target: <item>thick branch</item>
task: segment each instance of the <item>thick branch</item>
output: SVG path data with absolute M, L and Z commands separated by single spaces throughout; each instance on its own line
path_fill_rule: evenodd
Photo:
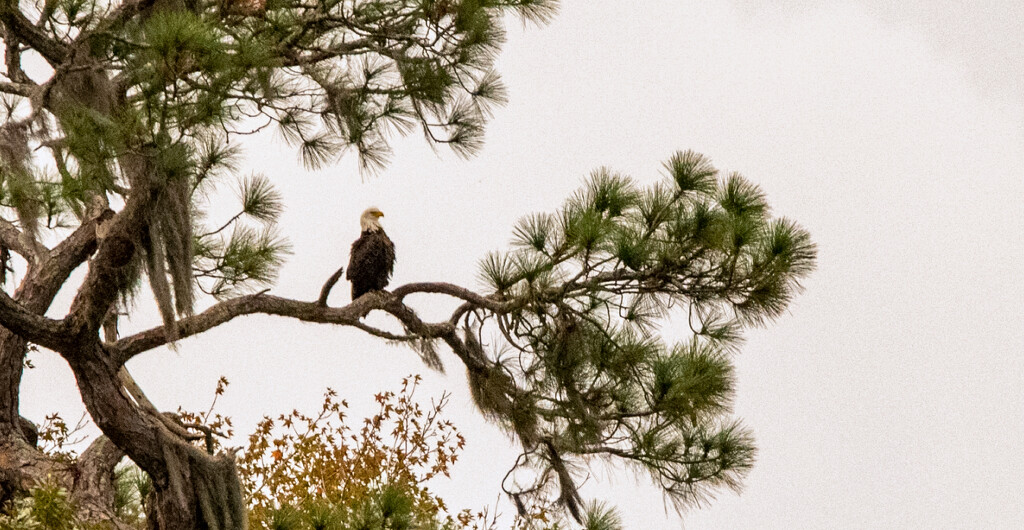
M 62 64 L 69 54 L 66 44 L 51 39 L 43 30 L 36 26 L 27 18 L 23 15 L 19 8 L 19 3 L 15 0 L 0 0 L 0 20 L 10 33 L 34 49 L 53 65 Z
M 496 312 L 504 312 L 510 310 L 510 305 L 499 301 L 491 297 L 485 297 L 467 289 L 453 284 L 442 282 L 420 282 L 403 285 L 393 290 L 394 296 L 400 301 L 410 294 L 421 293 L 429 293 L 444 294 L 470 302 L 477 306 Z
M 35 254 L 35 249 L 29 246 L 25 245 L 21 237 L 21 231 L 10 222 L 4 219 L 0 219 L 0 242 L 10 250 L 25 258 L 30 262 Z
M 38 268 L 34 267 L 15 296 L 25 301 L 23 305 L 13 299 L 5 292 L 0 291 L 0 324 L 26 340 L 57 351 L 67 351 L 73 342 L 65 323 L 41 316 L 71 272 L 87 259 L 95 247 L 95 226 L 93 220 L 82 225 L 50 252 Z M 5 243 L 18 241 L 16 229 L 8 223 L 0 223 L 0 239 Z M 23 246 L 20 251 L 28 252 Z M 8 247 L 18 251 L 13 246 Z
M 56 270 L 50 276 L 65 277 L 72 271 L 87 260 L 90 255 L 96 250 L 96 219 L 94 218 L 83 223 L 70 235 L 57 244 L 50 252 L 49 259 L 45 265 Z
M 121 268 L 127 264 L 137 250 L 135 244 L 146 224 L 146 217 L 154 199 L 155 191 L 151 186 L 141 185 L 134 189 L 126 202 L 125 207 L 108 222 L 110 227 L 97 249 L 96 254 L 91 261 L 87 275 L 73 301 L 66 320 L 73 334 L 81 338 L 96 335 L 109 309 L 118 295 L 118 284 Z M 125 163 L 135 175 L 145 175 L 150 169 L 144 156 L 125 157 Z M 92 238 L 95 239 L 95 226 L 92 225 Z M 146 182 L 146 177 L 138 176 L 139 181 Z
M 26 97 L 31 97 L 37 93 L 38 86 L 31 84 L 0 81 L 0 92 Z
M 28 310 L 38 313 L 44 313 L 56 295 L 72 272 L 89 258 L 96 248 L 95 218 L 83 223 L 72 233 L 50 251 L 41 245 L 34 251 L 46 254 L 38 263 L 30 260 L 30 275 L 19 289 L 15 296 L 18 301 L 25 305 Z
M 56 351 L 66 351 L 71 345 L 72 341 L 63 322 L 47 318 L 27 310 L 10 297 L 6 292 L 0 290 L 0 324 L 24 339 Z
M 455 285 L 444 283 L 414 283 L 401 286 L 391 293 L 364 296 L 350 304 L 339 308 L 325 307 L 316 302 L 305 302 L 264 294 L 258 294 L 243 296 L 219 303 L 201 313 L 178 321 L 179 338 L 184 338 L 204 332 L 240 316 L 252 314 L 264 314 L 288 317 L 308 322 L 353 326 L 368 331 L 359 319 L 372 310 L 383 310 L 398 318 L 411 333 L 424 338 L 444 338 L 455 334 L 455 328 L 450 322 L 432 323 L 422 322 L 412 309 L 402 303 L 400 297 L 416 293 L 439 293 L 478 303 L 484 308 L 498 311 L 505 310 L 505 305 Z M 169 343 L 161 325 L 122 339 L 107 347 L 117 363 L 124 363 L 136 355 Z M 403 339 L 407 337 L 394 336 Z

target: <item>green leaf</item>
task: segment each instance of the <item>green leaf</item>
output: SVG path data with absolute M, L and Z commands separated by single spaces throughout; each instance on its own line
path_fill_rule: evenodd
M 476 153 L 483 147 L 484 117 L 470 99 L 463 99 L 456 102 L 451 108 L 446 121 L 445 128 L 451 131 L 448 137 L 444 142 L 448 144 L 456 154 L 463 158 L 467 158 Z
M 276 117 L 277 125 L 277 132 L 284 141 L 290 145 L 298 145 L 302 143 L 304 138 L 312 135 L 315 125 L 310 115 L 299 109 L 293 108 L 289 108 L 284 110 L 279 111 Z
M 731 237 L 731 225 L 720 210 L 712 209 L 710 205 L 705 203 L 697 203 L 692 208 L 688 222 L 683 223 L 676 232 L 676 237 L 678 241 L 682 242 L 691 237 L 704 246 L 712 250 L 732 249 L 734 242 Z
M 242 154 L 240 146 L 236 143 L 229 143 L 222 138 L 214 135 L 205 135 L 198 140 L 196 148 L 194 186 L 202 191 L 206 191 L 211 178 L 219 176 L 222 172 L 227 173 L 237 171 Z
M 519 14 L 524 20 L 540 25 L 549 23 L 559 11 L 559 0 L 513 0 L 507 3 L 514 7 Z
M 528 253 L 518 252 L 511 255 L 516 278 L 524 280 L 530 285 L 541 279 L 547 274 L 551 272 L 553 266 L 550 260 L 544 256 L 534 253 Z
M 471 93 L 474 102 L 482 115 L 490 116 L 496 106 L 505 105 L 508 101 L 508 96 L 507 89 L 496 70 L 488 70 L 480 79 L 477 83 L 476 87 Z
M 146 20 L 144 32 L 147 56 L 156 63 L 158 70 L 168 79 L 175 78 L 197 67 L 205 70 L 214 71 L 223 66 L 227 51 L 220 29 L 208 23 L 190 10 L 159 10 Z
M 732 367 L 727 358 L 713 343 L 694 339 L 688 343 L 677 345 L 669 354 L 658 359 L 653 365 L 654 378 L 651 391 L 657 406 L 670 416 L 686 420 L 698 417 L 721 414 L 729 410 L 734 388 L 734 381 Z
M 624 528 L 622 520 L 614 507 L 600 502 L 593 501 L 587 505 L 585 518 L 583 524 L 584 530 L 621 530 Z
M 424 57 L 413 57 L 397 63 L 398 69 L 405 83 L 409 97 L 442 105 L 450 96 L 449 90 L 454 82 L 451 74 L 436 58 Z
M 241 225 L 236 225 L 235 229 L 226 245 L 217 265 L 217 271 L 219 278 L 212 291 L 216 296 L 221 297 L 233 294 L 238 291 L 251 289 L 256 285 L 269 285 L 276 279 L 278 270 L 283 263 L 284 256 L 291 253 L 290 244 L 278 234 L 274 225 L 268 226 L 260 231 Z
M 268 530 L 301 530 L 303 526 L 302 516 L 301 512 L 290 506 L 285 505 L 272 510 L 268 518 L 267 523 Z
M 673 217 L 676 212 L 673 211 L 674 198 L 673 193 L 666 186 L 659 182 L 638 196 L 637 207 L 644 226 L 648 232 L 653 232 Z
M 322 499 L 316 499 L 304 506 L 304 513 L 306 521 L 310 530 L 343 530 L 344 526 L 343 514 L 339 508 Z
M 612 250 L 614 257 L 621 261 L 624 266 L 632 270 L 637 271 L 643 269 L 647 265 L 652 253 L 651 245 L 647 240 L 632 227 L 616 227 L 612 240 Z
M 772 221 L 768 229 L 761 252 L 761 264 L 769 267 L 781 274 L 789 274 L 796 278 L 804 277 L 813 270 L 817 252 L 808 232 L 789 219 L 781 218 Z
M 613 225 L 599 212 L 593 209 L 576 207 L 575 205 L 570 205 L 562 211 L 565 239 L 568 244 L 588 253 L 596 250 L 600 243 L 611 236 L 611 229 Z

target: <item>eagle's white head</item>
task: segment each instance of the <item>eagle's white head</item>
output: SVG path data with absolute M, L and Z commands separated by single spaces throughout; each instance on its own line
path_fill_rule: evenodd
M 363 212 L 360 217 L 360 221 L 361 231 L 367 231 L 374 232 L 383 230 L 379 220 L 384 214 L 376 207 L 371 207 Z

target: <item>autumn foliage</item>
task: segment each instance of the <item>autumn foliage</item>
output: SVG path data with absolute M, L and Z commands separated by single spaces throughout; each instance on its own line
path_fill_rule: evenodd
M 348 402 L 338 399 L 336 391 L 328 389 L 318 414 L 307 415 L 295 410 L 275 418 L 265 417 L 257 426 L 238 462 L 243 484 L 250 497 L 250 522 L 253 528 L 264 527 L 284 510 L 329 506 L 351 514 L 370 502 L 383 497 L 401 497 L 411 504 L 411 513 L 432 520 L 441 519 L 456 528 L 466 528 L 475 517 L 464 511 L 451 517 L 443 500 L 428 489 L 428 481 L 440 474 L 447 477 L 466 441 L 451 422 L 440 418 L 448 399 L 447 393 L 425 407 L 414 400 L 420 379 L 419 375 L 403 378 L 400 390 L 377 393 L 374 398 L 378 408 L 374 415 L 363 420 L 358 429 L 348 426 Z
M 404 377 L 398 390 L 375 394 L 376 412 L 351 426 L 347 401 L 329 388 L 316 415 L 306 415 L 297 410 L 258 422 L 245 448 L 229 447 L 234 432 L 231 418 L 216 412 L 217 402 L 230 385 L 226 378 L 220 378 L 207 411 L 178 410 L 172 417 L 178 424 L 202 434 L 192 437 L 192 443 L 203 450 L 236 452 L 240 476 L 247 495 L 250 529 L 276 530 L 413 530 L 528 530 L 555 530 L 565 523 L 552 506 L 533 503 L 501 524 L 497 506 L 454 511 L 428 487 L 432 478 L 449 475 L 467 441 L 453 424 L 443 416 L 450 397 L 446 392 L 426 405 L 416 395 L 421 376 Z M 74 514 L 79 509 L 67 490 L 55 483 L 42 483 L 0 507 L 0 530 L 33 530 L 44 529 L 97 530 Z M 121 529 L 146 529 L 147 504 L 151 501 L 152 484 L 147 475 L 127 459 L 116 468 L 114 513 Z M 48 453 L 74 463 L 79 457 L 75 448 L 83 442 L 84 419 L 71 427 L 55 412 L 40 428 L 40 438 Z M 607 513 L 598 511 L 593 517 L 609 517 Z M 63 520 L 58 527 L 50 523 Z

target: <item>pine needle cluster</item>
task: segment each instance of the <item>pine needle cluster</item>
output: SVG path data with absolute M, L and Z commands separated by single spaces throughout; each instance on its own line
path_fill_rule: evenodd
M 512 496 L 553 494 L 580 520 L 582 503 L 576 488 L 584 462 L 594 458 L 624 461 L 651 477 L 678 508 L 701 503 L 721 487 L 736 489 L 754 461 L 755 449 L 750 431 L 729 415 L 736 382 L 730 355 L 738 346 L 742 329 L 780 316 L 814 265 L 815 247 L 806 231 L 786 218 L 772 218 L 763 192 L 739 174 L 720 175 L 707 158 L 694 152 L 679 152 L 666 161 L 664 179 L 643 189 L 630 178 L 601 168 L 555 213 L 526 216 L 515 228 L 512 251 L 488 255 L 481 264 L 481 276 L 508 311 L 465 314 L 465 342 L 485 368 L 469 371 L 475 398 L 482 411 L 515 434 L 525 447 L 518 471 L 509 475 L 506 486 Z M 665 344 L 656 332 L 672 312 L 688 317 L 693 338 L 674 345 Z M 481 345 L 488 334 L 505 347 L 487 357 Z

